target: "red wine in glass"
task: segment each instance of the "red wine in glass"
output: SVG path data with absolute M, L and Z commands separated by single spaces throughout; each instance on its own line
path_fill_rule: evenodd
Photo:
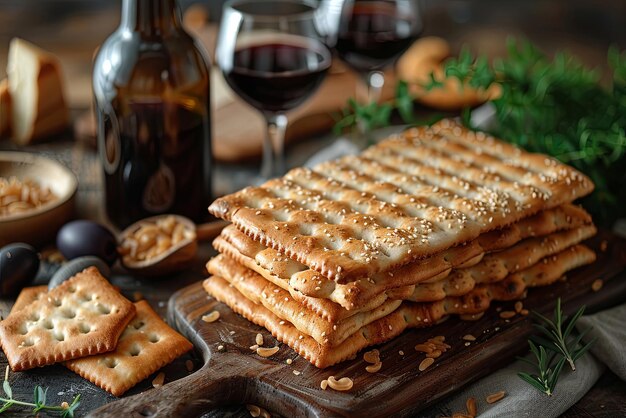
M 383 81 L 381 71 L 390 66 L 400 57 L 419 36 L 422 29 L 422 25 L 416 0 L 346 0 L 342 9 L 337 32 L 335 48 L 340 58 L 356 71 L 365 77 L 370 89 L 370 100 L 377 100 Z M 378 78 L 379 85 L 373 85 L 372 81 L 374 76 Z
M 324 35 L 320 29 L 323 25 L 320 17 L 317 0 L 229 0 L 224 6 L 216 50 L 216 59 L 228 84 L 243 99 L 261 112 L 267 124 L 267 133 L 263 145 L 263 155 L 260 180 L 284 174 L 285 169 L 284 148 L 284 138 L 288 121 L 286 112 L 300 105 L 316 91 L 331 64 L 331 54 L 324 42 Z
M 228 83 L 239 96 L 258 109 L 267 112 L 282 112 L 295 108 L 306 100 L 312 93 L 316 91 L 331 63 L 330 53 L 324 48 L 316 48 L 316 42 L 306 39 L 299 40 L 295 37 L 283 37 L 284 39 L 277 38 L 265 40 L 238 48 L 234 53 L 233 67 L 222 71 Z

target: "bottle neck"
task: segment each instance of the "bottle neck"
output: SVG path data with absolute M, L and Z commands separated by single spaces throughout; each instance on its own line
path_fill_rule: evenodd
M 121 26 L 124 29 L 145 34 L 151 36 L 159 36 L 171 31 L 181 29 L 181 20 L 180 11 L 175 0 L 123 0 Z

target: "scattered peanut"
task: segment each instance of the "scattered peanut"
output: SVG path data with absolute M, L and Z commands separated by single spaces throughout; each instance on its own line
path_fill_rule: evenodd
M 212 311 L 212 312 L 206 315 L 203 315 L 201 319 L 205 322 L 210 323 L 217 321 L 220 317 L 220 315 L 219 311 Z
M 595 292 L 599 291 L 603 286 L 603 281 L 600 279 L 596 279 L 592 284 L 592 290 Z
M 484 314 L 484 312 L 480 312 L 482 313 L 474 314 L 464 314 L 459 316 L 460 319 L 464 321 L 476 321 L 480 319 Z
M 477 411 L 476 400 L 474 397 L 471 397 L 467 399 L 466 403 L 466 407 L 468 415 L 474 417 L 477 415 Z
M 255 418 L 260 416 L 261 412 L 260 408 L 258 406 L 250 404 L 247 404 L 246 407 L 249 412 L 251 416 Z
M 350 378 L 346 377 L 336 380 L 334 376 L 329 376 L 327 380 L 328 382 L 328 386 L 335 390 L 340 391 L 346 391 L 352 388 L 353 386 L 353 382 Z
M 420 371 L 424 371 L 434 363 L 434 358 L 430 357 L 427 357 L 420 363 L 418 368 Z
M 260 346 L 262 346 L 264 342 L 263 335 L 259 333 L 256 336 L 255 340 L 257 345 Z
M 486 401 L 487 403 L 492 404 L 502 399 L 506 396 L 506 392 L 504 391 L 500 391 L 489 395 L 486 397 Z
M 365 368 L 367 372 L 371 373 L 375 373 L 379 371 L 380 370 L 382 366 L 382 362 L 377 362 L 379 363 L 371 364 L 369 365 Z
M 502 311 L 499 316 L 503 319 L 509 319 L 515 316 L 516 314 L 516 312 L 512 311 Z
M 415 346 L 415 350 L 418 351 L 426 353 L 430 353 L 434 350 L 433 349 L 432 347 L 425 344 L 426 343 L 420 343 L 422 344 L 418 344 Z
M 256 350 L 257 354 L 262 357 L 269 357 L 275 354 L 279 351 L 279 347 L 266 348 L 264 347 L 258 347 Z
M 157 388 L 158 387 L 162 386 L 164 384 L 165 374 L 162 372 L 161 372 L 153 379 L 152 383 L 153 387 Z
M 600 250 L 605 253 L 608 248 L 608 242 L 606 240 L 602 240 L 600 244 Z
M 521 312 L 523 308 L 523 303 L 520 301 L 516 301 L 514 307 L 516 313 L 521 313 Z
M 462 337 L 463 340 L 468 341 L 475 341 L 476 339 L 477 338 L 470 334 L 467 334 Z
M 442 353 L 442 351 L 440 350 L 433 350 L 431 353 L 427 354 L 427 357 L 436 358 L 440 357 Z
M 186 366 L 187 371 L 190 372 L 194 370 L 194 365 L 192 360 L 186 360 L 185 364 Z
M 380 362 L 380 354 L 379 350 L 375 349 L 373 349 L 373 350 L 365 352 L 363 356 L 364 361 L 373 364 Z

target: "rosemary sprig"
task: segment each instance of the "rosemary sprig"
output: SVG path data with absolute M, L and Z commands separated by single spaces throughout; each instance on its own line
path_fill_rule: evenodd
M 76 395 L 70 405 L 65 402 L 61 406 L 46 405 L 47 388 L 45 389 L 38 385 L 36 385 L 34 389 L 33 402 L 20 401 L 13 398 L 12 389 L 8 379 L 9 369 L 8 365 L 5 372 L 5 378 L 3 384 L 3 390 L 7 397 L 0 397 L 0 401 L 2 405 L 0 408 L 0 414 L 6 411 L 14 405 L 33 407 L 32 412 L 35 414 L 41 411 L 57 414 L 62 418 L 73 418 L 76 410 L 80 404 L 80 394 Z
M 608 52 L 608 66 L 612 69 L 613 75 L 610 85 L 601 84 L 599 71 L 585 67 L 573 56 L 563 51 L 549 58 L 530 42 L 509 39 L 506 56 L 491 62 L 483 55 L 474 55 L 466 48 L 459 55 L 444 62 L 444 78 L 459 78 L 461 86 L 468 85 L 475 88 L 487 89 L 496 82 L 500 87 L 501 95 L 491 101 L 496 110 L 494 123 L 490 133 L 530 151 L 548 154 L 579 169 L 590 177 L 596 185 L 594 193 L 583 200 L 584 205 L 599 223 L 610 226 L 617 218 L 626 217 L 626 206 L 620 203 L 626 201 L 626 172 L 623 168 L 626 163 L 626 53 L 612 47 Z M 413 110 L 411 94 L 406 83 L 400 82 L 397 87 L 395 100 L 382 104 L 360 104 L 352 100 L 344 110 L 336 126 L 337 131 L 358 128 L 368 130 L 390 125 L 392 111 L 397 111 L 405 123 L 415 125 L 430 124 L 442 117 L 438 115 L 428 120 L 416 120 Z M 430 79 L 423 87 L 427 90 L 442 87 L 444 80 L 431 75 Z M 462 122 L 471 129 L 471 108 L 462 112 Z
M 550 350 L 563 356 L 570 366 L 573 372 L 576 370 L 575 365 L 575 361 L 583 355 L 591 347 L 595 340 L 594 338 L 586 344 L 579 347 L 581 341 L 591 328 L 585 330 L 572 339 L 568 340 L 574 328 L 576 321 L 584 314 L 585 306 L 582 307 L 568 320 L 567 316 L 563 316 L 561 308 L 561 302 L 559 297 L 554 313 L 554 320 L 551 320 L 537 312 L 532 313 L 541 322 L 532 325 L 544 335 L 530 337 L 535 343 L 540 344 Z
M 544 347 L 542 346 L 537 347 L 530 339 L 529 343 L 531 351 L 535 356 L 537 362 L 535 363 L 527 359 L 521 357 L 518 359 L 537 368 L 538 372 L 538 375 L 533 375 L 523 372 L 519 372 L 518 376 L 534 387 L 550 396 L 554 393 L 555 388 L 561 371 L 565 362 L 565 358 L 561 357 L 556 363 L 555 367 L 551 367 L 554 361 L 554 355 L 549 357 Z
M 568 363 L 573 371 L 576 371 L 575 362 L 585 354 L 595 342 L 595 338 L 585 344 L 581 344 L 582 338 L 588 333 L 591 327 L 573 336 L 575 324 L 585 311 L 585 306 L 581 307 L 570 319 L 562 313 L 560 297 L 554 311 L 554 319 L 550 319 L 539 313 L 533 311 L 533 316 L 540 322 L 532 325 L 542 334 L 529 337 L 530 350 L 535 355 L 536 363 L 520 356 L 518 359 L 537 368 L 537 374 L 531 374 L 523 372 L 518 373 L 519 377 L 534 387 L 550 396 L 553 394 L 563 366 Z

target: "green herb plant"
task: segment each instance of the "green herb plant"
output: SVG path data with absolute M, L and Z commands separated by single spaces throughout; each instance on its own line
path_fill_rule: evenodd
M 41 411 L 60 416 L 62 418 L 73 418 L 76 410 L 80 404 L 80 394 L 76 395 L 70 404 L 64 402 L 61 406 L 46 405 L 47 388 L 45 389 L 38 385 L 34 389 L 33 402 L 20 401 L 13 398 L 12 388 L 11 387 L 8 379 L 9 367 L 7 366 L 5 374 L 5 378 L 3 384 L 3 389 L 6 397 L 0 397 L 0 401 L 1 405 L 0 409 L 0 413 L 3 413 L 13 406 L 20 406 L 31 407 L 34 415 Z
M 602 85 L 600 72 L 586 67 L 571 54 L 562 51 L 549 58 L 529 41 L 508 39 L 506 56 L 491 62 L 483 55 L 476 56 L 465 47 L 458 56 L 444 62 L 444 78 L 458 78 L 462 85 L 486 90 L 496 82 L 500 87 L 501 95 L 491 100 L 495 110 L 495 122 L 489 133 L 531 151 L 548 154 L 581 170 L 595 182 L 596 189 L 592 195 L 584 199 L 583 204 L 594 215 L 599 223 L 610 225 L 615 219 L 626 216 L 626 168 L 626 63 L 626 53 L 611 47 L 608 52 L 608 66 L 613 70 L 609 85 Z M 413 113 L 413 99 L 405 82 L 399 82 L 395 99 L 389 103 L 360 105 L 352 100 L 335 127 L 340 130 L 357 126 L 373 129 L 389 125 L 392 110 L 397 110 L 405 123 L 412 124 L 431 123 L 435 120 L 424 121 L 416 120 Z M 423 86 L 427 91 L 441 87 L 444 80 L 431 75 L 430 80 Z M 471 129 L 471 109 L 464 109 L 461 115 L 462 122 Z
M 575 362 L 585 354 L 595 342 L 595 338 L 585 344 L 581 341 L 591 328 L 574 335 L 574 328 L 577 321 L 584 314 L 585 306 L 581 307 L 570 319 L 564 315 L 561 306 L 561 301 L 559 297 L 554 312 L 554 318 L 550 319 L 536 312 L 532 312 L 538 322 L 532 325 L 539 331 L 539 335 L 534 335 L 528 340 L 530 349 L 535 358 L 535 362 L 522 357 L 518 359 L 529 364 L 537 369 L 537 374 L 531 374 L 523 372 L 518 373 L 519 377 L 537 389 L 549 396 L 553 394 L 561 372 L 565 364 L 569 364 L 570 368 L 575 371 Z

